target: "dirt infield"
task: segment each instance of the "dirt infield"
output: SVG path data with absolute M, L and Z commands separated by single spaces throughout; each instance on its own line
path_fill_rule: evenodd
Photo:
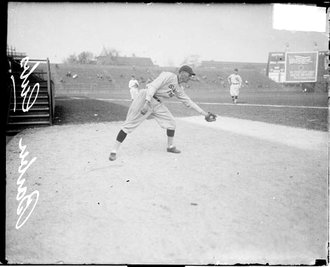
M 26 130 L 13 137 L 7 145 L 7 213 L 6 250 L 9 263 L 51 264 L 56 263 L 139 264 L 143 263 L 172 264 L 224 264 L 247 263 L 292 264 L 314 264 L 316 259 L 326 259 L 328 235 L 327 133 L 245 120 L 223 117 L 214 123 L 206 123 L 202 117 L 177 118 L 176 145 L 183 151 L 180 155 L 166 153 L 166 137 L 164 131 L 152 120 L 146 122 L 126 139 L 115 162 L 108 161 L 109 152 L 120 126 L 120 122 L 107 122 L 57 126 Z M 23 192 L 25 196 L 36 191 L 40 194 L 38 200 L 34 200 L 35 208 L 23 226 L 16 230 L 15 225 L 18 221 L 17 211 Z M 20 153 L 19 140 L 29 154 Z M 22 167 L 27 166 L 29 161 L 33 163 L 23 172 Z M 17 185 L 23 180 L 25 189 Z

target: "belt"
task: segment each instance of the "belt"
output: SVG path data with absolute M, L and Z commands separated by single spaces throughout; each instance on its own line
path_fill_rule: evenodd
M 161 103 L 161 100 L 157 97 L 154 95 L 153 98 L 160 103 Z

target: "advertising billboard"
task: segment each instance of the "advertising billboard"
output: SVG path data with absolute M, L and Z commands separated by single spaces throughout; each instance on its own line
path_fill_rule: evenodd
M 285 67 L 285 82 L 290 83 L 313 82 L 317 81 L 318 57 L 318 51 L 312 52 L 286 52 Z
M 268 64 L 268 77 L 274 81 L 278 83 L 286 82 L 285 81 L 285 53 L 283 52 L 271 52 L 269 53 Z

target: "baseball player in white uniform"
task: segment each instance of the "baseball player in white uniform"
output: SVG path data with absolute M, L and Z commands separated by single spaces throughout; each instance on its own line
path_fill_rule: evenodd
M 132 75 L 131 78 L 130 82 L 129 80 L 129 84 L 128 86 L 130 90 L 131 100 L 133 101 L 136 97 L 138 95 L 139 89 L 139 83 L 137 79 L 136 79 L 134 75 Z
M 182 152 L 173 145 L 176 124 L 173 116 L 163 102 L 163 98 L 170 98 L 174 96 L 178 98 L 186 107 L 192 108 L 205 117 L 207 121 L 216 121 L 216 115 L 205 111 L 201 108 L 188 97 L 184 91 L 184 88 L 180 85 L 183 83 L 187 83 L 191 77 L 195 75 L 191 67 L 184 65 L 179 69 L 178 74 L 170 72 L 163 72 L 155 79 L 146 85 L 147 89 L 141 89 L 136 97 L 131 104 L 129 108 L 125 122 L 122 125 L 121 129 L 118 134 L 114 145 L 109 157 L 110 162 L 111 161 L 115 160 L 120 146 L 128 134 L 132 132 L 147 118 L 152 118 L 156 120 L 160 127 L 166 130 L 167 136 L 167 152 L 174 153 L 178 153 Z
M 233 74 L 231 74 L 228 78 L 228 82 L 230 86 L 230 94 L 232 98 L 233 103 L 237 104 L 237 100 L 239 95 L 239 91 L 242 85 L 242 79 L 238 73 L 238 69 L 235 69 Z

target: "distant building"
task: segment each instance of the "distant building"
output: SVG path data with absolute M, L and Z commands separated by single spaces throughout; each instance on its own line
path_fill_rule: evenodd
M 100 57 L 96 57 L 97 63 L 97 64 L 104 65 L 126 66 L 155 66 L 150 58 L 142 57 L 123 57 L 103 56 L 98 56 Z

